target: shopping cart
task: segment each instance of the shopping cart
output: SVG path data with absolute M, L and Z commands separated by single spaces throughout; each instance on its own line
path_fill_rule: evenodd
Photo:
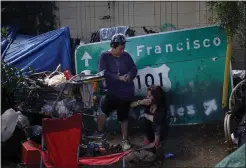
M 57 152 L 60 154 L 53 154 L 53 163 L 56 163 L 58 165 L 63 165 L 60 161 L 55 159 L 55 155 L 58 158 L 63 158 L 61 152 L 63 151 L 59 148 L 54 148 L 50 145 L 61 145 L 57 138 L 53 137 L 55 134 L 59 135 L 65 146 L 65 140 L 67 143 L 67 138 L 64 139 L 63 136 L 71 137 L 72 134 L 76 135 L 75 137 L 80 136 L 79 144 L 77 152 L 78 164 L 95 165 L 108 165 L 117 162 L 121 158 L 123 158 L 123 167 L 125 167 L 125 161 L 124 156 L 130 152 L 130 151 L 94 157 L 93 153 L 91 156 L 86 155 L 79 158 L 79 153 L 84 147 L 88 147 L 91 143 L 96 144 L 100 144 L 102 148 L 106 150 L 109 148 L 109 144 L 105 138 L 103 137 L 87 136 L 83 130 L 85 129 L 82 119 L 83 115 L 92 117 L 96 117 L 95 113 L 91 114 L 86 113 L 87 110 L 94 111 L 98 111 L 98 108 L 100 108 L 100 100 L 104 93 L 103 87 L 104 77 L 104 73 L 103 71 L 93 75 L 86 75 L 82 73 L 77 75 L 73 77 L 69 80 L 57 87 L 60 87 L 60 91 L 57 98 L 52 107 L 54 112 L 52 115 L 52 119 L 43 119 L 43 127 L 44 127 L 42 141 L 42 154 L 43 159 L 41 163 L 41 167 L 43 166 L 42 162 L 46 163 L 48 155 L 46 151 Z M 59 115 L 55 114 L 55 108 L 58 102 L 64 93 L 64 91 L 71 86 L 80 86 L 81 99 L 83 104 L 82 112 L 75 112 L 72 116 L 62 118 Z M 55 126 L 50 130 L 51 125 L 61 125 L 59 127 L 65 124 L 66 125 L 66 129 L 64 125 L 64 132 Z M 76 125 L 76 127 L 74 126 L 75 122 L 81 122 L 81 131 L 79 131 L 79 124 Z M 76 150 L 70 150 L 66 148 L 66 149 L 74 154 Z M 68 161 L 63 163 L 67 165 L 71 163 Z M 76 145 L 77 141 L 73 144 L 73 149 Z M 46 143 L 48 148 L 50 147 L 50 149 L 46 149 Z M 77 165 L 76 162 L 73 162 L 74 165 Z M 86 100 L 83 96 L 87 96 Z M 68 96 L 70 91 L 67 92 Z M 51 131 L 50 137 L 48 136 Z M 81 113 L 77 115 L 76 113 Z M 73 160 L 75 159 L 73 156 Z

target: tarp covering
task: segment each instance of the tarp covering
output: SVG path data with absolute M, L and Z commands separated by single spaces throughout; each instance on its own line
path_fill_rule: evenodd
M 246 162 L 245 158 L 246 154 L 246 144 L 243 145 L 238 149 L 229 155 L 216 165 L 215 168 L 245 168 L 246 166 Z
M 52 31 L 33 37 L 22 35 L 16 35 L 12 41 L 8 39 L 8 47 L 2 40 L 1 49 L 5 49 L 2 53 L 2 58 L 5 62 L 10 64 L 18 68 L 22 69 L 26 69 L 31 66 L 36 72 L 48 71 L 52 71 L 56 69 L 56 68 L 60 63 L 62 70 L 67 69 L 71 71 L 70 38 L 69 29 L 68 27 L 64 27 L 59 29 Z M 12 35 L 10 39 L 13 39 Z M 7 37 L 10 38 L 10 36 Z
M 83 165 L 111 165 L 117 162 L 122 158 L 131 152 L 131 150 L 123 152 L 107 155 L 94 157 L 83 157 L 79 158 L 79 163 Z
M 5 26 L 1 27 L 7 31 L 9 32 L 4 36 L 1 36 L 1 54 L 4 55 L 4 54 L 7 50 L 7 49 L 13 41 L 16 35 L 17 28 L 15 27 Z

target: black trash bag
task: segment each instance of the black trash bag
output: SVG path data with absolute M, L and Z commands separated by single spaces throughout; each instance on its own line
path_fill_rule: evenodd
M 22 129 L 17 126 L 12 136 L 5 142 L 1 144 L 2 156 L 2 163 L 11 161 L 12 162 L 16 162 L 16 163 L 21 161 L 22 146 L 23 145 L 21 144 L 28 140 L 27 139 L 25 132 Z

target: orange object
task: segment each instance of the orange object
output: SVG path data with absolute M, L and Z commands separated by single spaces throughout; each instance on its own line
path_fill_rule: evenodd
M 34 141 L 29 140 L 25 142 L 22 145 L 22 162 L 26 167 L 27 168 L 35 168 L 39 167 L 41 159 L 41 156 L 40 152 L 41 146 L 34 142 Z
M 106 149 L 102 147 L 99 147 L 99 151 L 102 153 L 106 153 Z
M 98 91 L 98 82 L 93 82 L 93 86 L 92 84 L 93 88 L 93 91 L 94 93 Z

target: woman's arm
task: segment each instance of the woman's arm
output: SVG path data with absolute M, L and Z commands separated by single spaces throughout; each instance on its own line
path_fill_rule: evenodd
M 151 104 L 151 100 L 149 99 L 141 99 L 143 100 L 139 100 L 131 103 L 130 107 L 133 108 L 137 107 L 138 106 L 144 105 L 147 106 Z

